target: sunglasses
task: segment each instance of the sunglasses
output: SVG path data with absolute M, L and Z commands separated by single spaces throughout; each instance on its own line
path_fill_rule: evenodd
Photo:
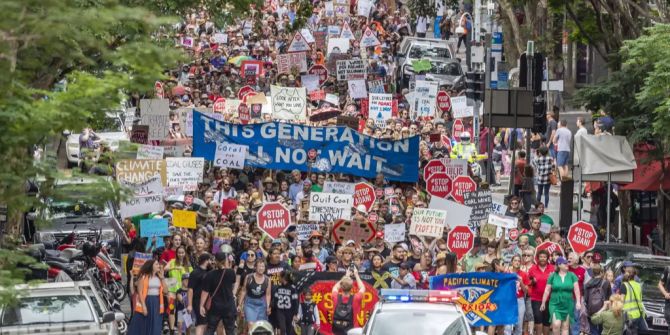
M 251 246 L 258 246 L 258 243 L 250 243 Z
M 523 255 L 523 257 L 532 257 L 532 255 Z

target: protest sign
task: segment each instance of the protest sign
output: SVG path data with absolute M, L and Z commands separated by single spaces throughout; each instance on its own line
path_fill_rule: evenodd
M 192 37 L 188 36 L 182 36 L 181 39 L 181 45 L 185 47 L 186 48 L 193 48 L 194 44 L 194 40 Z
M 373 5 L 371 0 L 359 0 L 357 6 L 357 15 L 360 16 L 369 17 L 372 6 Z
M 306 120 L 306 91 L 304 87 L 281 87 L 272 85 L 271 88 L 273 115 L 273 119 L 281 120 L 302 121 Z
M 214 161 L 214 166 L 238 169 L 240 170 L 244 168 L 244 164 L 248 150 L 248 147 L 244 145 L 240 145 L 226 142 L 217 143 L 216 151 Z
M 370 80 L 366 83 L 368 84 L 368 89 L 370 93 L 386 93 L 385 91 L 384 84 L 383 80 Z
M 365 62 L 361 59 L 352 59 L 348 60 L 343 60 L 337 61 L 337 81 L 343 81 L 359 79 L 366 79 L 367 68 Z
M 214 42 L 220 44 L 224 44 L 228 43 L 228 35 L 224 33 L 216 33 L 212 35 L 212 37 Z
M 350 45 L 349 43 L 349 39 L 343 38 L 329 38 L 328 41 L 328 55 L 330 56 L 333 54 L 346 54 L 349 50 Z
M 147 261 L 153 259 L 153 255 L 150 253 L 145 253 L 135 252 L 134 254 L 134 258 L 132 266 L 132 273 L 136 275 L 138 274 L 140 269 L 144 264 Z
M 164 209 L 163 196 L 160 194 L 156 194 L 152 195 L 136 196 L 127 200 L 120 201 L 120 213 L 122 218 L 127 218 L 138 215 L 157 212 L 162 212 Z
M 149 126 L 147 125 L 134 125 L 132 128 L 130 137 L 130 141 L 133 143 L 141 144 L 145 144 L 149 143 L 148 137 L 149 135 Z
M 334 0 L 333 5 L 333 9 L 336 17 L 348 17 L 350 13 L 349 8 L 349 1 L 347 0 Z
M 315 39 L 310 29 L 306 28 L 304 28 L 300 30 L 301 33 L 307 43 L 315 43 Z
M 359 220 L 349 221 L 340 219 L 336 221 L 333 226 L 332 235 L 333 238 L 337 244 L 344 244 L 347 240 L 352 240 L 357 243 L 361 243 L 370 242 L 374 237 L 376 233 L 374 226 L 366 220 L 358 221 Z
M 369 27 L 367 27 L 361 38 L 360 42 L 360 46 L 363 47 L 372 47 L 376 46 L 381 45 L 381 43 L 377 37 L 372 31 Z M 365 1 L 367 0 L 362 0 Z
M 296 31 L 291 41 L 287 50 L 289 52 L 297 52 L 308 51 L 311 49 L 308 43 L 303 36 L 301 32 L 302 31 Z
M 338 219 L 350 220 L 353 204 L 353 195 L 332 193 L 314 192 L 310 194 L 309 221 L 327 222 L 334 221 Z
M 166 160 L 167 174 L 168 186 L 178 186 L 182 187 L 184 191 L 193 191 L 197 189 L 197 184 L 203 181 L 204 165 L 204 159 L 202 158 L 179 157 L 179 158 L 168 157 Z
M 413 107 L 417 117 L 432 117 L 436 115 L 436 107 L 438 86 L 438 82 L 431 82 L 423 80 L 417 80 L 416 83 Z
M 327 93 L 324 100 L 326 102 L 333 105 L 333 107 L 339 108 L 339 97 L 336 95 L 331 93 Z
M 422 208 L 415 208 L 412 215 L 409 233 L 412 235 L 433 237 L 437 238 L 441 237 L 444 229 L 447 215 L 447 211 L 441 210 Z
M 302 86 L 306 88 L 308 94 L 314 91 L 319 90 L 319 83 L 320 79 L 318 75 L 309 74 L 307 75 L 301 75 L 301 80 Z
M 163 158 L 164 148 L 159 146 L 143 145 L 138 146 L 137 157 L 138 160 L 147 159 L 161 159 Z
M 263 61 L 255 60 L 243 60 L 240 65 L 241 70 L 240 73 L 241 77 L 245 78 L 249 72 L 253 73 L 257 77 L 265 75 L 265 70 Z
M 296 225 L 296 231 L 298 240 L 303 241 L 309 240 L 310 235 L 314 231 L 319 231 L 319 225 L 315 223 L 311 223 L 313 224 L 300 224 Z
M 344 22 L 343 26 L 341 31 L 340 38 L 344 38 L 349 40 L 354 39 L 355 39 L 354 35 L 348 23 L 346 22 Z
M 326 31 L 314 31 L 313 34 L 315 46 L 318 49 L 325 50 L 327 47 L 326 40 L 327 42 L 328 32 Z
M 368 117 L 374 120 L 375 124 L 379 127 L 385 127 L 387 120 L 392 118 L 392 94 L 385 94 L 369 93 Z
M 224 109 L 222 113 L 225 114 L 229 114 L 235 116 L 239 115 L 238 114 L 238 109 L 241 102 L 241 100 L 239 99 L 226 99 L 224 103 Z
M 324 2 L 325 17 L 333 17 L 335 16 L 334 11 L 334 5 L 333 1 L 326 1 L 328 2 Z
M 286 230 L 291 223 L 291 216 L 289 210 L 283 204 L 276 202 L 272 202 L 268 203 L 264 203 L 257 213 L 257 220 L 258 228 L 273 238 L 278 238 L 279 234 Z
M 469 218 L 472 212 L 472 208 L 453 201 L 437 197 L 432 197 L 429 204 L 429 208 L 434 209 L 439 209 L 446 210 L 449 214 L 446 219 L 445 225 L 451 229 L 457 226 L 467 226 L 467 221 L 463 218 Z
M 307 152 L 311 149 L 320 150 L 320 157 L 310 170 L 314 172 L 344 173 L 373 179 L 381 170 L 389 180 L 416 182 L 418 178 L 418 161 L 416 157 L 420 139 L 416 137 L 390 141 L 368 138 L 347 127 L 315 127 L 275 122 L 247 125 L 232 124 L 211 119 L 196 111 L 194 115 L 194 145 L 192 157 L 202 157 L 213 161 L 216 149 L 215 139 L 232 143 L 246 145 L 250 148 L 244 165 L 264 167 L 268 169 L 308 171 Z M 366 149 L 359 152 L 351 153 L 351 142 Z
M 318 89 L 318 85 L 323 85 L 321 84 L 325 83 L 328 78 L 328 71 L 327 69 L 324 65 L 316 64 L 312 66 L 311 66 L 308 72 L 311 75 L 316 75 L 318 78 L 318 84 L 316 89 Z M 304 83 L 304 79 L 301 81 L 303 82 L 303 86 L 307 87 L 308 86 Z
M 352 59 L 352 56 L 348 54 L 335 53 L 329 55 L 326 61 L 326 67 L 330 75 L 335 74 L 336 74 L 337 68 L 337 62 L 341 60 L 345 60 Z
M 292 68 L 297 68 L 301 73 L 308 71 L 307 61 L 305 52 L 294 52 L 296 53 L 281 54 L 277 56 L 277 63 L 278 73 L 290 73 Z
M 162 82 L 158 81 L 156 81 L 154 85 L 155 93 L 156 98 L 160 99 L 164 99 L 165 98 L 164 89 Z
M 318 90 L 311 92 L 308 94 L 308 98 L 313 102 L 324 100 L 326 96 L 325 90 Z
M 384 242 L 394 243 L 401 242 L 405 241 L 405 233 L 406 229 L 404 223 L 397 224 L 388 224 L 384 225 Z
M 598 236 L 596 231 L 592 225 L 584 221 L 579 221 L 570 226 L 569 231 L 567 237 L 569 243 L 571 247 L 576 253 L 581 254 L 587 251 L 591 250 L 595 247 Z
M 457 159 L 443 158 L 441 160 L 445 167 L 444 172 L 454 180 L 459 176 L 464 176 L 468 174 L 468 165 L 467 160 L 463 159 Z
M 327 193 L 348 194 L 354 195 L 355 190 L 354 192 L 355 184 L 353 183 L 342 182 L 324 181 L 323 192 Z
M 479 233 L 479 237 L 483 238 L 487 238 L 490 241 L 497 239 L 499 227 L 496 226 L 488 223 L 487 223 L 480 225 Z
M 493 213 L 488 215 L 487 223 L 492 225 L 506 229 L 512 229 L 517 228 L 517 218 Z
M 167 185 L 166 170 L 166 166 L 165 161 L 161 159 L 162 160 L 121 160 L 116 163 L 116 180 L 121 183 L 132 184 L 143 183 L 155 176 L 160 176 L 163 185 Z
M 127 184 L 123 182 L 119 182 L 122 184 L 133 189 L 133 195 L 147 195 L 162 194 L 164 189 L 161 180 L 160 176 L 157 175 L 144 182 L 138 183 Z
M 214 102 L 212 106 L 214 112 L 217 113 L 224 113 L 226 109 L 226 99 L 222 97 L 218 97 Z
M 472 327 L 506 325 L 516 325 L 519 316 L 516 296 L 518 275 L 514 273 L 493 273 L 470 272 L 458 274 L 454 273 L 430 277 L 430 290 L 446 290 L 459 292 L 456 300 L 469 323 Z
M 453 189 L 451 193 L 451 197 L 456 201 L 460 203 L 464 203 L 464 193 L 471 192 L 475 191 L 477 189 L 477 185 L 471 177 L 467 175 L 457 176 L 457 177 L 453 179 Z
M 451 108 L 451 100 L 449 95 L 446 91 L 442 90 L 440 90 L 437 95 L 437 107 L 443 112 L 448 112 Z
M 181 227 L 191 229 L 196 229 L 196 217 L 197 213 L 193 211 L 172 209 L 173 216 L 172 220 L 174 227 Z
M 348 92 L 350 97 L 354 99 L 360 99 L 365 98 L 369 95 L 368 94 L 366 87 L 366 81 L 363 79 L 359 79 L 355 80 L 349 80 L 348 83 Z
M 464 198 L 464 205 L 471 207 L 473 209 L 471 213 L 469 226 L 474 232 L 480 225 L 482 220 L 487 220 L 490 212 L 491 208 L 492 199 L 490 190 L 485 190 L 481 189 L 476 191 L 471 192 L 467 192 L 463 194 Z
M 497 202 L 493 201 L 495 202 L 492 202 L 491 213 L 497 214 L 500 215 L 505 215 L 505 214 L 507 211 L 507 206 L 501 203 Z
M 140 236 L 145 237 L 149 239 L 148 245 L 152 244 L 152 238 L 156 236 L 156 243 L 155 247 L 159 248 L 164 246 L 163 238 L 162 237 L 170 235 L 168 227 L 168 219 L 145 219 L 140 221 Z
M 141 124 L 149 126 L 148 140 L 150 141 L 161 140 L 167 138 L 169 134 L 169 127 L 170 121 L 169 114 L 170 112 L 168 99 L 140 99 L 140 106 Z
M 335 25 L 329 25 L 327 28 L 328 35 L 329 39 L 332 38 L 338 38 L 338 37 L 340 34 L 340 27 Z
M 451 97 L 451 104 L 453 117 L 456 118 L 472 117 L 474 112 L 473 106 L 467 106 L 467 100 L 465 96 L 457 96 L 455 97 Z

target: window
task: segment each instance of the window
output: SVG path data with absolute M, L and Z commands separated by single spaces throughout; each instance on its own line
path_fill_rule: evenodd
M 14 326 L 49 323 L 84 322 L 93 322 L 95 319 L 88 302 L 84 296 L 78 295 L 61 295 L 61 296 L 27 297 L 20 300 L 16 306 L 4 308 L 0 322 L 0 326 Z
M 413 311 L 409 309 L 405 311 L 393 311 L 379 312 L 375 317 L 370 334 L 375 335 L 404 335 L 411 334 L 434 335 L 468 335 L 467 327 L 462 318 L 457 314 L 447 314 L 443 311 Z

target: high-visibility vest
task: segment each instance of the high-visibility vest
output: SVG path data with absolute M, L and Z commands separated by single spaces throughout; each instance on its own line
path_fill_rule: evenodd
M 135 311 L 142 314 L 143 310 L 142 305 L 140 301 L 145 301 L 147 296 L 150 276 L 144 276 L 139 280 L 138 285 L 139 289 L 138 296 L 135 303 Z M 163 287 L 162 282 L 159 291 L 159 296 L 160 314 L 164 313 L 163 291 Z
M 641 288 L 640 284 L 634 281 L 628 281 L 621 284 L 626 286 L 626 294 L 624 299 L 624 303 L 623 310 L 627 315 L 629 319 L 639 319 L 642 315 L 643 304 L 641 298 Z

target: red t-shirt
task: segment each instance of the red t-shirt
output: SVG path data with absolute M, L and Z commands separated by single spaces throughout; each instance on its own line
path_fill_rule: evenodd
M 531 282 L 527 272 L 520 270 L 515 273 L 521 277 L 521 281 L 524 285 L 529 286 Z M 522 298 L 524 297 L 524 293 L 519 284 L 517 287 L 517 298 Z
M 359 323 L 357 316 L 361 310 L 361 305 L 363 294 L 358 292 L 353 295 L 354 300 L 352 305 L 354 328 L 363 328 L 364 324 Z M 333 313 L 337 309 L 338 301 L 338 291 L 334 290 L 332 291 L 333 309 Z M 342 302 L 347 303 L 352 296 L 346 297 L 342 296 Z
M 580 296 L 584 297 L 583 296 L 583 290 L 586 271 L 585 267 L 579 266 L 575 267 L 577 268 L 568 267 L 570 268 L 568 270 L 576 275 L 578 279 Z
M 523 180 L 525 165 L 526 167 L 526 163 L 525 159 L 517 159 L 515 163 L 514 184 L 515 185 L 521 185 Z
M 543 272 L 537 264 L 536 264 L 529 269 L 528 274 L 529 278 L 533 278 L 535 280 L 535 284 L 530 287 L 530 295 L 531 301 L 541 301 L 546 287 L 548 278 L 550 274 L 554 272 L 554 266 L 550 264 L 547 264 Z
M 176 251 L 171 249 L 166 249 L 161 255 L 161 256 L 160 260 L 165 262 L 167 263 L 176 258 Z

